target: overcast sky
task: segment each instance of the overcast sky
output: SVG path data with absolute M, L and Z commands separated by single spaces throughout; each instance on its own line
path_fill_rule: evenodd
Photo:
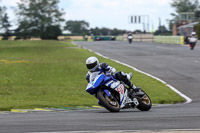
M 138 29 L 143 30 L 143 24 L 133 24 L 129 23 L 129 18 L 130 16 L 134 16 L 145 15 L 149 17 L 149 30 L 151 31 L 153 27 L 155 31 L 159 24 L 159 17 L 161 20 L 161 24 L 167 26 L 167 19 L 171 19 L 172 18 L 170 14 L 171 13 L 175 10 L 171 8 L 170 4 L 173 0 L 60 0 L 59 7 L 65 10 L 65 14 L 64 18 L 67 20 L 84 20 L 88 22 L 89 22 L 91 28 L 97 27 L 102 28 L 102 27 L 113 28 L 124 29 L 133 31 L 134 30 Z M 9 7 L 13 6 L 15 7 L 16 6 L 16 2 L 21 0 L 0 0 L 2 5 L 8 7 L 7 11 L 10 17 L 10 21 L 15 22 L 14 15 L 15 17 L 13 10 Z M 146 18 L 145 22 L 148 23 L 147 18 Z M 146 30 L 147 29 L 147 25 L 145 25 Z M 14 22 L 13 25 L 15 24 Z

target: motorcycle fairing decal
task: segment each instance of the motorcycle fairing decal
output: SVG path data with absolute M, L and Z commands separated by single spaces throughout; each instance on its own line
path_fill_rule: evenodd
M 125 91 L 123 84 L 120 84 L 120 81 L 118 85 L 115 89 L 115 92 L 116 90 L 119 94 L 120 98 L 120 106 L 121 108 L 124 107 L 127 102 L 127 96 L 126 98 L 127 92 L 128 91 Z
M 117 89 L 117 92 L 123 95 L 124 93 L 124 86 L 121 84 L 120 84 Z
M 110 88 L 114 89 L 120 85 L 120 82 L 118 80 L 117 82 L 113 80 L 109 81 L 108 83 L 104 84 Z
M 121 103 L 120 106 L 120 108 L 123 108 L 128 102 L 129 104 L 129 97 L 127 95 L 127 91 L 125 91 L 123 95 L 123 98 L 120 103 Z
M 111 85 L 113 82 L 113 80 L 112 80 L 105 84 L 106 86 L 111 87 Z
M 106 89 L 104 89 L 104 91 L 109 98 L 111 96 L 110 92 Z
M 123 97 L 122 100 L 120 100 L 120 107 L 122 105 L 122 103 L 124 101 L 124 96 Z M 121 99 L 121 98 L 120 99 Z
M 95 79 L 93 84 L 93 88 L 97 88 L 101 83 L 104 79 L 104 75 L 98 75 Z

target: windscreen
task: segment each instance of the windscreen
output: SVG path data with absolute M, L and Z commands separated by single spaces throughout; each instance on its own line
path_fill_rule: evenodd
M 93 82 L 95 79 L 98 74 L 99 76 L 99 72 L 92 72 L 90 75 L 90 82 Z

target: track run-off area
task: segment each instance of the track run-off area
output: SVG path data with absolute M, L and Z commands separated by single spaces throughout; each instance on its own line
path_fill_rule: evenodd
M 40 132 L 61 133 L 68 132 L 73 133 L 77 132 L 84 133 L 88 132 L 123 133 L 129 132 L 140 133 L 138 132 L 147 133 L 156 132 L 169 133 L 199 133 L 200 131 L 200 48 L 198 44 L 194 50 L 190 50 L 189 46 L 185 46 L 168 44 L 160 44 L 144 42 L 133 42 L 131 45 L 124 41 L 97 41 L 95 42 L 75 42 L 75 44 L 99 53 L 104 56 L 118 61 L 134 67 L 142 71 L 161 79 L 192 100 L 192 102 L 171 105 L 153 106 L 151 110 L 146 112 L 142 112 L 136 109 L 132 109 L 122 110 L 118 113 L 111 113 L 104 109 L 95 109 L 69 110 L 45 112 L 19 113 L 0 113 L 0 133 L 6 133 Z

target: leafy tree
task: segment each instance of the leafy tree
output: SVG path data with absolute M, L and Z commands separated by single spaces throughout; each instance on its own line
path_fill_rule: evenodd
M 200 10 L 198 8 L 195 12 L 195 17 L 199 19 L 200 17 Z
M 111 34 L 115 36 L 124 34 L 125 32 L 126 34 L 126 30 L 121 30 L 114 28 L 115 29 L 111 30 Z
M 2 18 L 4 11 L 3 7 L 0 7 L 0 23 L 2 20 Z
M 1 18 L 3 11 L 4 13 L 5 7 L 1 7 L 0 5 L 0 16 Z M 1 0 L 0 1 L 1 3 Z M 1 19 L 0 18 L 0 20 L 1 20 Z
M 175 9 L 176 13 L 171 13 L 171 15 L 175 18 L 172 20 L 176 20 L 177 21 L 179 19 L 177 14 L 179 14 L 181 12 L 197 12 L 200 7 L 199 5 L 199 1 L 197 0 L 173 0 L 172 4 L 171 2 L 171 7 L 173 7 Z
M 83 20 L 81 21 L 75 21 L 69 20 L 71 21 L 67 21 L 65 25 L 64 30 L 68 30 L 69 31 L 73 34 L 80 34 L 78 35 L 83 34 L 81 35 L 86 34 L 88 33 L 89 23 Z
M 173 23 L 177 24 L 179 20 L 180 19 L 178 14 L 182 12 L 197 12 L 200 7 L 199 4 L 199 0 L 172 0 L 171 7 L 173 7 L 174 8 L 176 13 L 171 13 L 171 14 L 174 18 L 171 20 L 169 20 L 170 24 L 169 22 L 169 29 L 172 30 L 172 27 Z M 195 15 L 196 17 L 198 16 L 196 15 Z
M 71 21 L 67 21 L 65 25 L 64 29 L 70 31 L 72 35 L 92 35 L 90 34 L 95 35 L 112 35 L 116 36 L 117 35 L 121 35 L 125 33 L 127 32 L 125 30 L 121 30 L 114 28 L 115 29 L 104 28 L 106 27 L 100 28 L 96 27 L 94 28 L 90 28 L 89 30 L 89 23 L 83 20 L 79 21 L 75 21 L 69 20 Z
M 173 31 L 173 26 L 174 20 L 171 20 L 167 19 L 168 25 L 168 27 L 169 31 Z
M 199 18 L 199 22 L 197 26 L 197 34 L 199 40 L 200 38 L 200 20 Z
M 138 30 L 133 31 L 133 33 L 144 33 L 142 31 L 137 29 Z
M 4 35 L 3 33 L 4 39 L 8 39 L 9 35 L 10 35 L 9 30 L 10 27 L 12 26 L 9 21 L 9 18 L 6 12 L 2 18 L 1 27 L 1 29 L 5 30 L 4 31 Z
M 4 36 L 4 39 L 7 39 L 10 34 L 9 31 L 9 29 L 12 25 L 10 23 L 8 15 L 6 12 L 6 7 L 0 7 L 0 29 L 5 33 L 1 34 Z
M 62 34 L 62 30 L 61 30 L 59 25 L 53 25 L 55 26 L 50 26 L 46 28 L 45 33 L 47 34 L 43 34 L 41 37 L 44 39 L 57 39 L 57 35 L 58 36 Z
M 127 32 L 125 31 L 127 30 L 121 30 L 114 28 L 115 29 L 103 28 L 94 27 L 96 28 L 91 28 L 90 31 L 93 35 L 115 35 L 113 36 L 121 35 Z
M 100 35 L 110 35 L 111 34 L 111 30 L 107 28 L 103 27 L 105 28 L 101 28 L 99 31 Z
M 62 17 L 64 13 L 58 7 L 59 0 L 22 0 L 18 3 L 18 7 L 16 10 L 18 18 L 19 26 L 18 31 L 17 29 L 18 35 L 25 37 L 29 36 L 42 37 L 40 38 L 45 37 L 45 40 L 47 36 L 44 34 L 51 34 L 52 37 L 53 33 L 49 33 L 49 31 L 53 32 L 53 31 L 48 29 L 51 27 L 52 28 L 59 28 L 59 29 L 56 30 L 60 30 L 60 25 L 60 23 L 64 21 L 64 20 Z M 57 37 L 57 34 L 54 34 L 54 39 L 56 35 Z M 48 38 L 48 39 L 52 39 L 53 38 Z
M 100 34 L 100 29 L 97 27 L 93 28 L 90 29 L 91 34 L 96 35 L 100 35 L 99 32 Z
M 159 29 L 155 31 L 154 35 L 170 35 L 173 34 L 169 31 L 167 29 L 164 25 L 161 25 L 157 28 Z
M 199 8 L 199 1 L 197 0 L 173 0 L 173 2 L 171 4 L 172 7 L 176 9 L 174 10 L 178 13 L 183 12 L 193 12 L 197 9 Z
M 5 7 L 1 7 L 0 5 L 0 31 L 2 28 L 2 23 L 5 12 L 6 8 Z M 1 2 L 1 1 L 0 0 L 0 2 Z

